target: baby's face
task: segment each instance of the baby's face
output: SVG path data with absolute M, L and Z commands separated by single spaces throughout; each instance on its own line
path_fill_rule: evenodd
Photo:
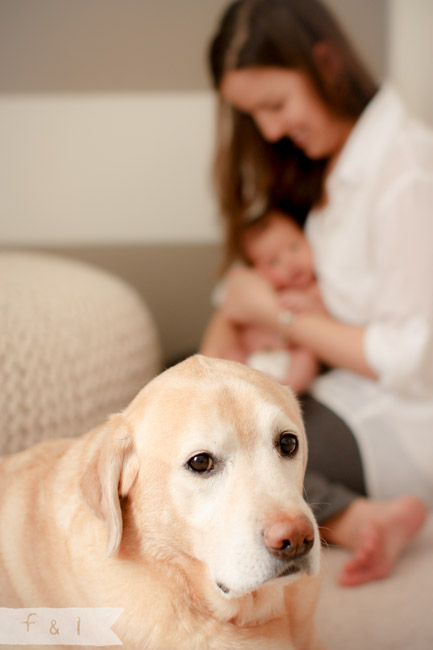
M 272 213 L 269 223 L 262 232 L 251 234 L 245 238 L 245 250 L 254 267 L 271 283 L 276 290 L 280 290 L 292 288 L 305 289 L 314 282 L 314 270 L 311 250 L 301 229 L 291 220 L 277 213 Z

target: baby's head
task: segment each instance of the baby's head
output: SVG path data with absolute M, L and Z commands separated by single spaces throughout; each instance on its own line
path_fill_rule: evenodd
M 246 260 L 250 264 L 270 282 L 276 290 L 293 288 L 304 289 L 310 286 L 314 281 L 314 269 L 311 251 L 306 239 L 301 229 L 292 218 L 278 211 L 270 211 L 252 222 L 245 225 L 244 229 L 241 235 L 241 249 Z

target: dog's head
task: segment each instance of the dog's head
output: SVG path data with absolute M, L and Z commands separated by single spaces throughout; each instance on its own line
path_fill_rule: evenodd
M 320 545 L 317 524 L 303 497 L 303 480 L 307 458 L 307 443 L 299 407 L 291 391 L 262 374 L 237 363 L 195 356 L 163 373 L 147 385 L 123 413 L 112 417 L 107 425 L 102 445 L 98 444 L 93 456 L 84 471 L 80 486 L 83 499 L 91 511 L 107 523 L 109 534 L 108 551 L 114 555 L 123 544 L 136 545 L 135 552 L 166 561 L 186 557 L 207 574 L 217 591 L 227 598 L 239 597 L 273 581 L 285 584 L 304 574 L 314 575 L 318 572 Z

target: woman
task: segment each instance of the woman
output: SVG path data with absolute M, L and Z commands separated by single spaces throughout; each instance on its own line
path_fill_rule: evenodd
M 433 135 L 407 115 L 398 97 L 389 86 L 378 89 L 328 11 L 316 0 L 240 0 L 228 7 L 211 47 L 211 70 L 220 101 L 215 177 L 222 213 L 226 220 L 228 262 L 235 256 L 240 225 L 267 207 L 281 206 L 305 220 L 305 232 L 312 247 L 319 284 L 328 313 L 318 312 L 311 303 L 303 308 L 288 295 L 282 311 L 267 291 L 254 291 L 255 301 L 244 300 L 245 271 L 237 292 L 232 281 L 230 316 L 274 328 L 291 343 L 307 348 L 332 369 L 315 381 L 303 403 L 310 448 L 309 471 L 306 482 L 309 499 L 320 504 L 316 514 L 326 539 L 356 550 L 340 578 L 341 584 L 357 584 L 387 575 L 401 551 L 422 525 L 425 515 L 424 500 L 433 506 L 433 347 L 432 343 L 433 297 L 429 284 L 433 275 Z M 217 312 L 207 329 L 201 352 L 216 356 L 222 340 L 230 340 L 231 332 L 223 313 Z

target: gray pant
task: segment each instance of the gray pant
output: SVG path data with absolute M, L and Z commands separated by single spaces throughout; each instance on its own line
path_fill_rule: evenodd
M 355 438 L 345 422 L 324 405 L 306 393 L 300 399 L 302 406 L 309 447 L 309 457 L 306 476 L 304 482 L 306 497 L 320 525 L 341 512 L 356 498 L 367 495 L 361 458 Z

